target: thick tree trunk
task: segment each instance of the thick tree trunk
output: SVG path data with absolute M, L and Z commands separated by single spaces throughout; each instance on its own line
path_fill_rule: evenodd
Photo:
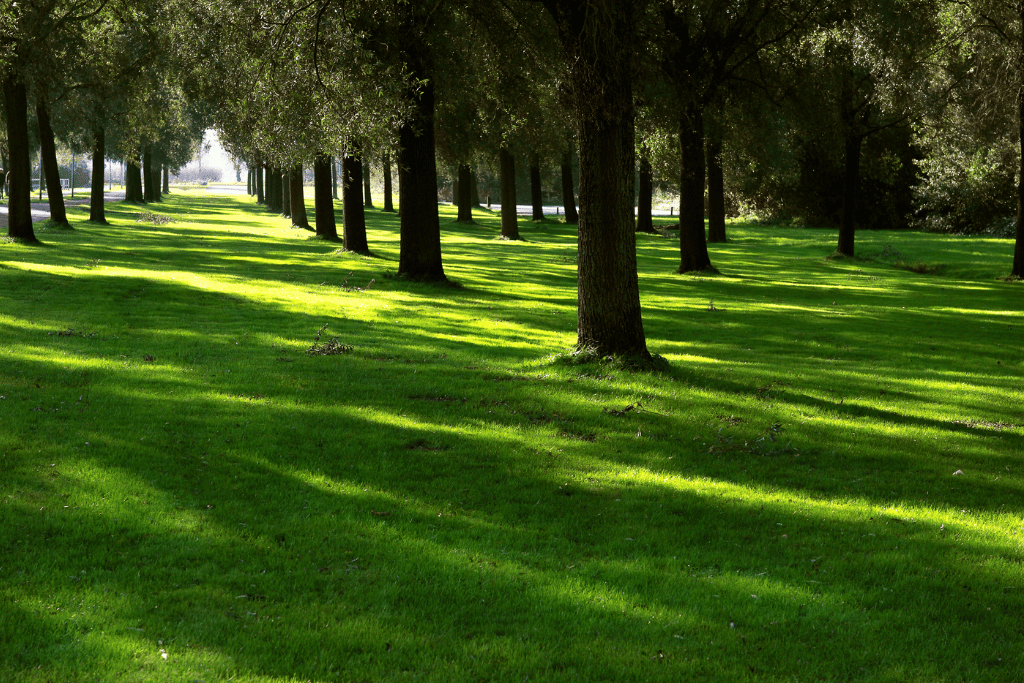
M 530 163 L 531 200 L 532 208 L 532 220 L 536 221 L 540 220 L 544 220 L 543 205 L 540 170 L 539 165 L 539 156 L 532 153 Z
M 291 218 L 291 212 L 290 176 L 287 172 L 282 171 L 275 180 L 276 185 L 279 189 L 281 196 L 281 213 L 282 217 Z
M 642 148 L 639 167 L 639 181 L 636 222 L 636 232 L 654 233 L 652 212 L 653 188 L 653 173 L 650 161 L 648 148 L 645 144 Z
M 513 240 L 521 239 L 519 235 L 517 217 L 515 165 L 514 156 L 503 146 L 499 151 L 499 158 L 501 201 L 501 236 L 506 239 Z
M 722 164 L 722 137 L 719 123 L 717 119 L 712 126 L 707 142 L 708 200 L 708 242 L 715 243 L 727 243 L 725 217 L 724 174 Z
M 370 166 L 369 162 L 363 163 L 361 161 L 361 169 L 364 200 L 364 208 L 374 208 L 371 191 L 370 180 Z
M 837 253 L 847 256 L 854 256 L 854 250 L 856 223 L 857 199 L 858 192 L 860 159 L 863 136 L 848 134 L 845 143 L 845 161 L 842 214 L 840 223 Z
M 7 125 L 7 139 L 10 156 L 8 215 L 8 236 L 24 242 L 37 242 L 32 223 L 30 198 L 32 185 L 27 116 L 27 97 L 25 85 L 17 82 L 12 74 L 3 80 L 4 113 Z
M 384 192 L 383 207 L 383 212 L 393 212 L 392 185 L 392 173 L 389 153 L 385 153 L 383 157 L 383 181 L 384 185 L 383 192 Z
M 1018 119 L 1020 156 L 1019 161 L 1019 174 L 1017 188 L 1017 203 L 1016 234 L 1013 263 L 1010 277 L 1024 278 L 1024 88 L 1018 92 Z M 1022 18 L 1024 22 L 1024 2 L 1021 6 Z M 1021 38 L 1023 44 L 1024 42 L 1024 33 Z M 1024 53 L 1024 44 L 1021 49 Z
M 433 281 L 445 279 L 442 261 L 437 194 L 437 179 L 434 124 L 435 98 L 432 82 L 427 80 L 419 93 L 412 96 L 416 110 L 415 119 L 404 123 L 400 129 L 399 188 L 400 216 L 400 249 L 399 274 L 413 279 Z
M 105 154 L 105 130 L 102 126 L 94 130 L 93 139 L 92 170 L 92 177 L 90 195 L 90 221 L 102 224 L 108 223 L 105 217 L 104 184 Z
M 153 170 L 153 161 L 151 148 L 148 144 L 143 147 L 142 161 L 143 183 L 143 188 L 144 198 L 146 202 L 151 202 L 155 201 L 156 189 L 156 179 Z
M 596 13 L 589 4 L 567 0 L 545 0 L 554 18 L 569 69 L 567 86 L 572 112 L 578 127 L 580 151 L 580 204 L 578 238 L 578 348 L 592 349 L 601 355 L 614 354 L 649 358 L 642 324 L 637 267 L 634 221 L 635 153 L 634 109 L 632 83 L 634 52 L 637 41 L 633 0 L 607 0 Z
M 139 164 L 139 159 L 135 154 L 126 159 L 125 184 L 126 192 L 125 201 L 135 203 L 145 203 L 145 199 L 143 189 L 142 170 Z
M 321 154 L 314 157 L 314 207 L 316 235 L 323 239 L 337 241 L 338 237 L 332 192 L 332 181 L 331 168 L 333 164 L 329 156 Z
M 303 169 L 301 165 L 297 165 L 289 174 L 290 180 L 289 184 L 290 194 L 290 202 L 292 225 L 308 230 L 311 229 L 308 219 L 304 201 L 303 178 Z
M 268 211 L 278 214 L 282 214 L 283 210 L 283 198 L 285 191 L 281 184 L 275 182 L 282 172 L 278 167 L 268 167 L 266 181 L 266 199 Z M 290 205 L 294 198 L 290 197 L 289 201 Z
M 706 240 L 704 217 L 705 160 L 704 149 L 703 113 L 699 107 L 689 105 L 680 120 L 681 177 L 680 188 L 680 260 L 679 273 L 704 270 L 711 267 Z
M 258 156 L 256 159 L 254 171 L 255 191 L 258 204 L 265 204 L 265 197 L 263 179 L 263 162 Z
M 358 153 L 358 148 L 352 145 L 343 157 L 342 164 L 343 231 L 344 249 L 359 253 L 368 253 L 368 246 L 365 223 L 365 217 L 361 194 L 362 166 Z
M 473 223 L 473 218 L 472 212 L 473 204 L 471 194 L 474 184 L 472 178 L 472 172 L 469 164 L 461 164 L 458 168 L 458 187 L 459 191 L 457 200 L 458 210 L 457 222 Z
M 60 178 L 60 171 L 56 156 L 56 150 L 53 132 L 48 111 L 44 101 L 41 97 L 37 102 L 36 110 L 40 136 L 41 152 L 41 159 L 46 179 L 48 199 L 51 220 L 66 227 L 70 225 L 67 219 Z
M 563 158 L 561 166 L 561 172 L 563 203 L 566 224 L 576 224 L 579 220 L 574 193 L 574 186 L 572 174 L 572 170 L 571 151 L 567 151 Z

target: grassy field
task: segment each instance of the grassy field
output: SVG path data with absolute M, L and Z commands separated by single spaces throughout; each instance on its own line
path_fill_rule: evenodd
M 661 236 L 637 237 L 648 347 L 669 363 L 663 372 L 635 373 L 609 363 L 573 364 L 567 354 L 575 339 L 575 231 L 571 225 L 522 221 L 523 243 L 498 240 L 498 216 L 480 210 L 477 225 L 457 225 L 450 206 L 442 217 L 445 268 L 455 287 L 397 280 L 398 230 L 394 214 L 368 213 L 372 258 L 351 255 L 255 208 L 250 199 L 189 192 L 145 208 L 109 204 L 110 226 L 89 225 L 75 208 L 70 231 L 36 226 L 42 247 L 0 243 L 0 681 L 188 681 L 1018 681 L 1024 668 L 1024 383 L 1022 284 L 1003 281 L 1013 252 L 1009 241 L 876 231 L 858 234 L 858 259 L 831 260 L 832 231 L 729 225 L 731 243 L 711 248 L 718 275 L 676 275 L 678 241 Z

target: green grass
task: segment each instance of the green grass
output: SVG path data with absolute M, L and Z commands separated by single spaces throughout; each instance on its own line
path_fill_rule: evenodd
M 607 363 L 576 365 L 561 360 L 575 341 L 575 230 L 564 224 L 520 222 L 525 242 L 500 241 L 497 215 L 478 210 L 477 225 L 456 225 L 451 207 L 442 207 L 445 269 L 458 288 L 397 280 L 397 215 L 369 212 L 371 257 L 352 256 L 256 209 L 249 198 L 188 193 L 145 207 L 109 205 L 110 226 L 91 225 L 72 209 L 73 230 L 36 229 L 44 247 L 0 243 L 0 681 L 346 681 L 421 680 L 1016 681 L 1023 669 L 1024 407 L 1020 284 L 1004 282 L 1012 252 L 1009 241 L 907 233 L 859 233 L 856 259 L 830 259 L 836 236 L 828 231 L 729 225 L 731 243 L 711 246 L 716 275 L 676 275 L 678 242 L 655 235 L 637 237 L 648 347 L 669 361 L 668 372 L 634 374 Z M 352 345 L 344 354 L 307 354 L 325 323 L 319 344 Z M 137 221 L 144 212 L 172 219 Z M 893 266 L 921 263 L 924 273 Z

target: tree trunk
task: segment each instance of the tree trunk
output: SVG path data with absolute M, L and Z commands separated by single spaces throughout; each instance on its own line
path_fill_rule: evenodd
M 531 197 L 532 211 L 532 220 L 536 221 L 540 221 L 544 220 L 541 180 L 538 154 L 531 154 L 530 167 Z
M 435 100 L 433 83 L 428 78 L 418 93 L 413 94 L 413 101 L 416 111 L 414 118 L 401 125 L 399 139 L 401 149 L 399 161 L 400 245 L 399 274 L 417 280 L 445 280 L 442 260 L 437 195 L 437 179 L 434 124 Z
M 145 203 L 143 188 L 142 172 L 138 156 L 133 155 L 126 159 L 125 185 L 126 191 L 125 201 L 135 203 Z
M 842 211 L 837 249 L 838 253 L 847 256 L 854 256 L 854 249 L 856 222 L 856 217 L 860 159 L 863 136 L 848 134 L 845 141 L 845 162 Z
M 649 358 L 642 323 L 637 268 L 633 205 L 635 182 L 635 135 L 632 78 L 637 41 L 633 0 L 606 0 L 597 13 L 586 3 L 563 0 L 545 1 L 553 16 L 569 69 L 567 87 L 572 114 L 578 127 L 580 151 L 580 204 L 578 238 L 578 349 L 589 348 L 601 355 L 612 354 Z
M 281 176 L 282 170 L 276 167 L 268 167 L 266 181 L 267 185 L 266 192 L 267 209 L 271 212 L 279 215 L 283 213 L 283 198 L 285 193 L 285 189 L 281 184 L 276 182 L 277 178 Z M 295 197 L 290 196 L 289 201 L 290 207 Z M 294 211 L 290 211 L 290 212 L 294 219 Z
M 247 164 L 247 194 L 251 196 L 254 194 L 252 184 L 253 178 L 253 174 L 252 170 L 251 165 Z
M 93 141 L 92 170 L 92 177 L 90 193 L 90 221 L 102 224 L 109 224 L 105 218 L 104 183 L 105 155 L 105 130 L 102 126 L 94 130 Z
M 319 238 L 338 242 L 338 238 L 332 191 L 332 181 L 331 168 L 333 164 L 329 156 L 322 154 L 314 158 L 314 206 L 316 234 Z
M 1010 277 L 1024 278 L 1024 89 L 1019 89 L 1017 97 L 1018 110 L 1019 148 L 1021 153 L 1019 159 L 1019 174 L 1017 188 L 1017 203 L 1016 234 L 1013 263 Z M 1021 18 L 1024 22 L 1024 3 L 1021 3 Z M 1024 45 L 1021 45 L 1022 55 L 1021 59 L 1024 60 Z M 1024 44 L 1024 32 L 1020 38 Z
M 8 215 L 8 236 L 21 241 L 34 243 L 38 241 L 34 234 L 31 213 L 31 168 L 27 116 L 27 97 L 25 85 L 16 81 L 12 74 L 3 80 L 4 111 L 7 125 L 7 140 L 10 157 Z
M 51 220 L 63 226 L 70 226 L 67 219 L 60 178 L 60 171 L 56 156 L 56 151 L 53 132 L 48 112 L 44 101 L 41 97 L 37 102 L 36 110 L 40 136 L 41 152 L 41 159 L 47 184 L 48 201 Z
M 499 151 L 500 182 L 501 194 L 501 236 L 506 239 L 513 240 L 521 239 L 519 234 L 517 218 L 515 164 L 513 155 L 503 146 Z
M 393 212 L 392 187 L 392 173 L 389 153 L 384 153 L 383 160 L 384 203 L 383 212 Z
M 258 204 L 264 204 L 265 200 L 263 176 L 263 161 L 257 156 L 254 169 L 255 191 Z
M 639 174 L 639 182 L 637 206 L 636 232 L 654 233 L 652 210 L 653 180 L 653 173 L 649 156 L 649 150 L 645 144 L 641 151 Z
M 473 188 L 472 173 L 470 166 L 467 164 L 461 164 L 458 168 L 458 186 L 459 190 L 457 199 L 458 211 L 457 222 L 473 223 L 473 218 L 472 213 L 473 203 L 471 197 L 471 192 Z
M 292 169 L 289 182 L 292 225 L 305 229 L 310 230 L 311 228 L 309 224 L 304 201 L 303 178 L 303 169 L 301 164 Z
M 152 150 L 148 144 L 143 147 L 142 161 L 143 183 L 143 187 L 144 201 L 149 202 L 156 201 L 156 179 L 153 172 L 153 165 Z
M 282 217 L 291 218 L 291 210 L 290 175 L 286 172 L 282 172 L 274 179 L 281 195 L 281 213 Z
M 563 203 L 566 224 L 577 224 L 579 220 L 574 193 L 574 186 L 572 174 L 572 170 L 571 151 L 567 151 L 563 158 L 561 166 L 561 172 Z
M 361 169 L 364 200 L 364 208 L 374 208 L 371 191 L 370 180 L 370 166 L 369 162 L 365 163 L 361 163 Z
M 344 249 L 359 253 L 368 253 L 368 246 L 365 223 L 365 217 L 361 194 L 362 170 L 358 147 L 352 144 L 343 157 L 342 164 L 343 229 Z
M 694 105 L 688 105 L 680 121 L 681 180 L 680 185 L 680 260 L 679 273 L 704 270 L 710 268 L 711 264 L 707 249 L 704 218 L 704 197 L 705 171 L 703 113 L 701 109 Z
M 719 120 L 714 120 L 707 141 L 708 201 L 708 242 L 715 243 L 726 243 L 724 176 L 722 165 L 722 136 Z
M 169 165 L 166 163 L 162 163 L 163 187 L 163 193 L 169 194 Z

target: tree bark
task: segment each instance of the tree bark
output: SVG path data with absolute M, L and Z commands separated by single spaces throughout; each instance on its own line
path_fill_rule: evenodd
M 473 223 L 471 191 L 473 190 L 472 172 L 470 166 L 467 164 L 460 164 L 458 168 L 458 195 L 457 199 L 458 211 L 457 222 Z
M 592 11 L 590 3 L 567 0 L 544 0 L 553 17 L 569 70 L 567 82 L 571 111 L 578 128 L 580 151 L 580 204 L 578 238 L 578 349 L 589 348 L 601 355 L 611 354 L 649 358 L 642 322 L 637 271 L 633 204 L 635 183 L 635 117 L 632 82 L 636 43 L 635 4 L 632 0 L 605 0 L 599 12 Z
M 254 194 L 253 187 L 253 173 L 252 169 L 251 164 L 247 164 L 247 194 L 251 196 Z
M 125 186 L 126 192 L 125 201 L 135 203 L 145 203 L 143 188 L 142 172 L 138 156 L 133 155 L 126 158 Z
M 571 151 L 567 151 L 563 158 L 561 166 L 561 172 L 563 203 L 566 224 L 577 224 L 579 220 L 574 193 L 574 186 L 572 174 L 572 170 Z
M 153 157 L 152 150 L 150 145 L 145 145 L 143 149 L 142 162 L 144 196 L 145 202 L 152 202 L 157 201 L 157 179 L 154 173 L 153 166 Z
M 654 233 L 652 212 L 653 190 L 653 172 L 650 161 L 648 148 L 645 144 L 642 148 L 639 167 L 639 181 L 636 222 L 636 232 Z
M 400 243 L 399 274 L 413 279 L 430 281 L 445 280 L 441 254 L 440 229 L 437 199 L 437 177 L 434 127 L 435 97 L 433 83 L 428 79 L 419 91 L 413 94 L 413 102 L 416 110 L 414 119 L 401 125 L 399 139 L 401 149 L 399 163 Z
M 277 186 L 281 195 L 281 211 L 282 217 L 291 218 L 291 208 L 290 179 L 290 174 L 286 172 L 282 171 L 275 180 Z
M 371 191 L 370 178 L 370 172 L 369 163 L 362 163 L 360 159 L 362 180 L 364 199 L 364 208 L 374 208 Z
M 503 146 L 499 151 L 500 184 L 501 192 L 501 236 L 506 239 L 513 240 L 521 239 L 519 234 L 517 217 L 515 165 L 514 156 Z
M 383 160 L 384 203 L 383 212 L 393 212 L 392 187 L 392 173 L 389 153 L 384 153 Z
M 283 197 L 285 193 L 284 187 L 275 181 L 281 175 L 282 171 L 275 166 L 267 168 L 266 186 L 266 204 L 268 211 L 278 214 L 283 214 Z M 295 197 L 290 196 L 289 200 L 290 206 Z
M 863 136 L 852 134 L 848 134 L 845 141 L 845 161 L 842 214 L 840 223 L 837 253 L 847 256 L 854 256 L 854 250 L 856 223 L 857 199 L 858 192 L 860 159 Z
M 722 164 L 722 153 L 723 141 L 719 122 L 716 118 L 713 122 L 707 141 L 708 202 L 708 242 L 715 243 L 727 243 L 725 215 L 724 174 Z
M 291 179 L 289 183 L 291 216 L 293 225 L 307 230 L 311 229 L 308 219 L 304 201 L 303 178 L 303 169 L 301 164 L 293 168 L 289 175 Z
M 531 197 L 532 211 L 532 220 L 536 221 L 540 221 L 544 220 L 541 180 L 538 154 L 531 154 L 530 167 Z
M 7 125 L 7 138 L 10 157 L 8 215 L 8 236 L 21 241 L 33 243 L 38 242 L 35 236 L 32 222 L 30 197 L 32 185 L 27 116 L 27 97 L 25 85 L 16 81 L 13 74 L 3 80 L 4 111 Z
M 105 129 L 101 126 L 94 130 L 93 139 L 92 170 L 92 177 L 90 193 L 90 221 L 102 224 L 109 224 L 105 217 L 104 184 L 105 154 Z
M 362 165 L 358 153 L 358 149 L 353 143 L 346 152 L 342 161 L 343 234 L 344 249 L 359 253 L 368 253 L 368 246 L 365 223 L 365 216 L 361 193 L 362 171 Z
M 319 154 L 314 159 L 314 205 L 316 235 L 325 240 L 338 241 L 338 237 L 332 192 L 332 178 L 331 169 L 333 163 L 329 155 Z
M 41 158 L 47 185 L 47 193 L 51 220 L 63 226 L 70 226 L 67 218 L 62 189 L 59 166 L 57 161 L 54 137 L 49 115 L 44 101 L 41 97 L 37 102 L 36 110 L 40 136 L 41 152 Z
M 162 163 L 163 189 L 163 193 L 169 194 L 169 165 L 166 163 Z
M 1024 89 L 1019 89 L 1017 97 L 1017 121 L 1019 132 L 1019 172 L 1017 188 L 1017 206 L 1016 229 L 1014 256 L 1010 277 L 1024 278 Z M 1021 36 L 1021 71 L 1024 71 L 1024 32 Z M 1024 22 L 1024 1 L 1020 5 L 1022 22 Z
M 704 149 L 703 111 L 695 105 L 687 105 L 680 121 L 681 179 L 680 186 L 680 260 L 679 273 L 704 270 L 711 267 L 705 234 L 704 211 L 705 164 Z

